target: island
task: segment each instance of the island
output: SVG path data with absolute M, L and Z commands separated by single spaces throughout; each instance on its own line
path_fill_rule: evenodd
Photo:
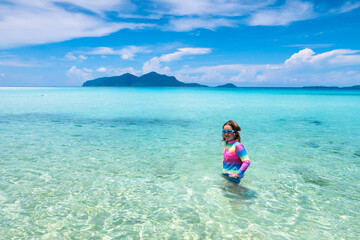
M 231 83 L 227 83 L 227 84 L 217 86 L 216 88 L 239 88 L 237 86 Z
M 139 77 L 129 73 L 126 73 L 120 76 L 105 77 L 99 78 L 93 80 L 89 80 L 83 83 L 82 87 L 177 87 L 200 88 L 209 88 L 209 86 L 196 83 L 185 83 L 178 80 L 173 76 L 169 76 L 161 74 L 154 72 L 150 72 Z M 360 89 L 360 85 L 353 86 L 346 87 L 328 86 L 315 86 L 293 87 L 299 89 L 299 88 L 306 89 L 326 89 L 330 90 L 334 89 L 347 90 Z M 232 83 L 227 83 L 227 84 L 217 86 L 214 88 L 240 88 Z
M 120 76 L 105 77 L 99 78 L 93 80 L 89 80 L 83 83 L 82 87 L 193 87 L 197 88 L 201 87 L 204 88 L 208 88 L 209 86 L 196 83 L 185 83 L 178 80 L 173 76 L 169 76 L 161 74 L 155 72 L 151 72 L 138 77 L 130 73 L 126 73 Z M 234 84 L 228 83 L 228 84 L 217 86 L 219 88 L 238 88 Z
M 129 73 L 126 73 L 120 76 L 106 77 L 99 78 L 91 80 L 84 82 L 83 87 L 208 87 L 208 86 L 195 83 L 185 83 L 178 80 L 173 76 L 168 76 L 156 73 L 157 72 L 151 72 L 138 77 Z

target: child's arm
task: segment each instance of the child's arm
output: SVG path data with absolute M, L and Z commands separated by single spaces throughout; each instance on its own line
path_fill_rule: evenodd
M 236 153 L 240 158 L 242 162 L 242 164 L 238 172 L 238 173 L 242 178 L 244 174 L 244 173 L 249 166 L 250 164 L 250 160 L 244 147 L 241 143 L 237 143 L 235 151 Z

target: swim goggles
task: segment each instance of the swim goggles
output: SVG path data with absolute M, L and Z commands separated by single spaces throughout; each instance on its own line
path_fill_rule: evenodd
M 233 133 L 236 131 L 234 130 L 222 130 L 222 132 L 223 134 L 228 133 L 228 134 Z

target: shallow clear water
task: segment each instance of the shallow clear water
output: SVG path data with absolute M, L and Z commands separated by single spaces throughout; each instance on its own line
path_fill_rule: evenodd
M 220 239 L 354 239 L 359 237 L 360 159 L 360 91 L 287 89 L 234 89 L 118 88 L 0 88 L 0 239 Z M 251 165 L 238 188 L 221 179 L 222 156 L 221 127 L 229 119 L 236 120 L 242 128 L 242 140 L 251 159 Z

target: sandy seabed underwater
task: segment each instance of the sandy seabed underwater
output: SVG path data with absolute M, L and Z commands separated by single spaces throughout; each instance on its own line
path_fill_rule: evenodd
M 154 88 L 0 88 L 0 239 L 358 239 L 360 235 L 359 217 L 360 183 L 359 165 L 360 155 L 360 91 L 339 90 L 283 89 L 204 89 Z M 229 119 L 237 121 L 242 128 L 242 141 L 252 162 L 238 188 L 221 178 L 223 143 L 221 139 L 221 126 Z

